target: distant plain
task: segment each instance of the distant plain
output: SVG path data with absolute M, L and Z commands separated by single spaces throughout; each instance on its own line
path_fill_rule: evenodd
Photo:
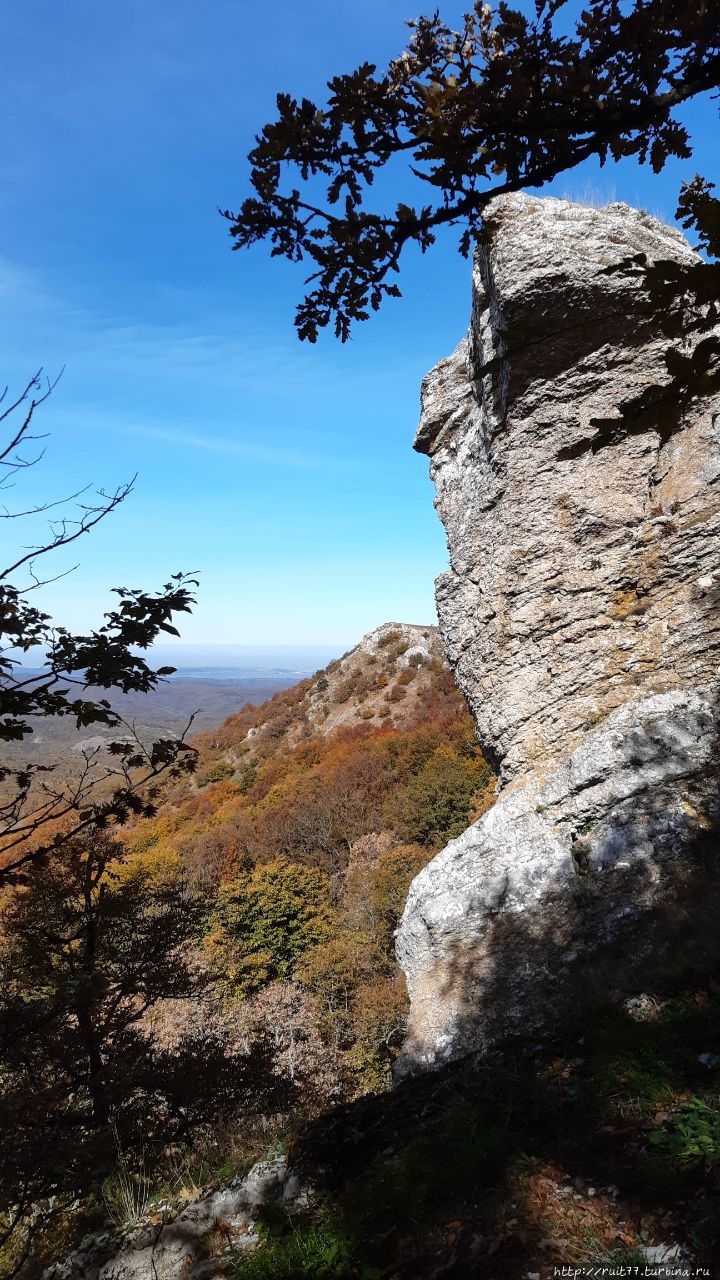
M 4 753 L 10 762 L 44 763 L 64 757 L 65 765 L 71 765 L 75 752 L 80 764 L 83 750 L 93 750 L 106 742 L 126 736 L 132 726 L 142 741 L 148 742 L 164 735 L 184 733 L 191 721 L 189 736 L 198 731 L 211 729 L 247 703 L 260 704 L 278 692 L 295 684 L 301 675 L 290 671 L 285 676 L 260 674 L 234 677 L 226 671 L 217 676 L 211 668 L 188 676 L 179 674 L 162 681 L 155 690 L 147 694 L 112 694 L 108 699 L 125 723 L 113 729 L 100 724 L 78 729 L 73 717 L 48 717 L 38 720 L 31 733 L 22 743 L 6 744 Z M 78 690 L 78 696 L 97 698 L 105 696 L 103 690 Z

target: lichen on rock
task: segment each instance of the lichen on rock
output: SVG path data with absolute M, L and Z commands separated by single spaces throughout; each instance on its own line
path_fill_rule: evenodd
M 470 705 L 481 744 L 500 774 L 497 805 L 442 852 L 414 881 L 398 936 L 398 955 L 410 987 L 411 1015 L 404 1067 L 428 1066 L 554 1016 L 570 961 L 587 959 L 660 901 L 697 851 L 714 849 L 718 818 L 717 714 L 720 667 L 720 486 L 720 398 L 696 394 L 670 413 L 662 392 L 670 383 L 669 342 L 642 276 L 617 268 L 629 258 L 691 266 L 699 260 L 680 233 L 623 204 L 594 209 L 564 201 L 512 195 L 492 203 L 474 265 L 472 316 L 468 337 L 424 379 L 416 448 L 429 455 L 438 512 L 446 530 L 450 564 L 435 586 L 444 647 Z M 601 883 L 607 911 L 594 917 L 595 938 L 579 938 L 578 886 L 592 876 Z M 634 420 L 623 411 L 652 387 L 657 406 Z M 672 342 L 687 357 L 700 339 L 690 329 Z M 509 924 L 514 921 L 515 947 L 527 951 L 526 961 L 510 955 Z

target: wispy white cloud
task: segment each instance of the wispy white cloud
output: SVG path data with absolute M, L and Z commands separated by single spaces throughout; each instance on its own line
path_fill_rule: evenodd
M 244 395 L 262 396 L 268 407 L 283 403 L 310 418 L 313 405 L 325 410 L 333 404 L 345 418 L 350 408 L 375 387 L 377 400 L 389 401 L 406 373 L 416 381 L 416 371 L 391 351 L 379 350 L 369 372 L 367 359 L 357 360 L 352 349 L 301 345 L 290 328 L 279 341 L 277 329 L 241 308 L 233 316 L 232 332 L 217 322 L 227 308 L 229 299 L 201 290 L 176 290 L 156 310 L 166 309 L 173 317 L 156 321 L 123 315 L 119 302 L 114 311 L 83 301 L 84 283 L 58 276 L 55 280 L 29 266 L 0 255 L 0 326 L 5 362 L 25 368 L 39 358 L 50 368 L 65 365 L 85 400 L 117 402 L 117 387 L 122 387 L 129 403 L 136 399 L 139 388 L 156 399 L 160 387 L 170 403 L 181 397 L 242 405 Z
M 308 452 L 287 449 L 281 446 L 262 445 L 250 439 L 220 437 L 212 434 L 202 434 L 158 427 L 120 424 L 117 429 L 124 434 L 139 437 L 145 440 L 153 439 L 181 448 L 204 451 L 229 457 L 234 457 L 253 463 L 306 471 L 357 471 L 357 461 L 338 457 L 316 456 Z

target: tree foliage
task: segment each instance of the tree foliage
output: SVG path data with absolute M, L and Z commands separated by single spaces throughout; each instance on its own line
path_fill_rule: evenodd
M 405 839 L 433 848 L 438 848 L 461 833 L 467 825 L 473 799 L 488 783 L 492 773 L 483 758 L 468 758 L 460 755 L 450 747 L 444 745 L 437 748 L 408 779 L 404 787 L 390 796 L 387 805 L 387 812 L 394 829 Z
M 155 819 L 135 826 L 128 836 L 133 847 L 179 856 L 194 876 L 230 880 L 256 863 L 298 860 L 333 877 L 343 877 L 356 843 L 371 832 L 390 830 L 397 844 L 418 840 L 429 854 L 465 826 L 492 784 L 492 776 L 475 740 L 467 711 L 449 676 L 449 688 L 443 693 L 430 689 L 424 702 L 422 722 L 407 729 L 368 723 L 327 736 L 312 735 L 288 749 L 286 742 L 262 741 L 261 729 L 253 739 L 255 783 L 247 791 L 241 780 L 247 764 L 236 766 L 236 776 L 190 791 L 180 791 Z M 202 764 L 208 759 L 203 743 L 218 740 L 214 733 L 197 738 Z M 265 713 L 254 708 L 253 719 Z M 433 712 L 432 697 L 439 699 Z
M 211 977 L 199 965 L 193 944 L 201 928 L 205 903 L 174 866 L 162 870 L 127 856 L 123 843 L 96 829 L 70 841 L 37 862 L 26 884 L 5 886 L 0 896 L 0 1159 L 4 1173 L 0 1190 L 0 1267 L 16 1260 L 18 1273 L 36 1275 L 43 1267 L 23 1271 L 27 1257 L 47 1258 L 47 1234 L 55 1217 L 71 1218 L 92 1191 L 116 1174 L 118 1164 L 131 1181 L 162 1178 L 170 1152 L 186 1151 L 209 1133 L 211 1144 L 225 1123 L 287 1107 L 291 1090 L 276 1072 L 273 1052 L 257 1037 L 248 1045 L 240 1044 L 207 1008 Z
M 253 871 L 223 886 L 219 892 L 213 915 L 214 927 L 208 937 L 209 952 L 219 958 L 218 968 L 231 988 L 248 993 L 269 982 L 290 977 L 300 956 L 328 938 L 335 922 L 330 903 L 330 887 L 327 879 L 318 869 L 280 859 L 254 867 Z
M 88 829 L 34 860 L 33 873 L 0 887 L 0 1155 L 5 1171 L 0 1207 L 0 1270 L 31 1256 L 37 1269 L 70 1251 L 72 1240 L 98 1225 L 103 1203 L 93 1208 L 91 1188 L 106 1186 L 113 1197 L 118 1167 L 158 1193 L 180 1162 L 204 1182 L 233 1149 L 243 1161 L 265 1148 L 268 1130 L 320 1112 L 330 1103 L 388 1087 L 403 1034 L 408 1001 L 393 953 L 393 935 L 413 876 L 425 865 L 448 823 L 466 820 L 487 792 L 488 776 L 464 702 L 445 667 L 429 661 L 416 670 L 401 723 L 357 721 L 340 730 L 311 732 L 308 716 L 309 680 L 257 707 L 249 706 L 197 740 L 201 783 L 182 777 L 159 800 L 157 813 L 131 820 L 121 831 Z M 356 714 L 369 691 L 380 701 L 405 670 L 400 646 L 387 645 L 382 663 L 367 661 L 358 672 L 350 706 Z M 405 844 L 407 828 L 423 828 L 425 844 Z
M 0 1238 L 28 1216 L 42 1217 L 39 1202 L 53 1196 L 67 1205 L 113 1157 L 110 1123 L 131 1102 L 136 1107 L 155 1093 L 154 1109 L 160 1108 L 161 1081 L 152 1079 L 152 1054 L 139 1028 L 146 1014 L 160 1000 L 189 994 L 197 984 L 184 956 L 197 911 L 181 881 L 153 884 L 145 872 L 119 876 L 124 849 L 101 831 L 71 840 L 38 862 L 28 884 L 4 889 L 0 915 L 0 1074 L 3 1080 L 0 1152 L 4 1171 L 0 1216 Z
M 382 646 L 382 661 L 357 658 L 347 664 L 353 679 L 331 671 L 334 711 L 340 711 L 337 690 L 343 689 L 356 716 L 370 695 L 379 701 L 412 671 L 413 710 L 403 713 L 403 724 L 376 719 L 351 722 L 326 733 L 313 728 L 311 714 L 319 716 L 311 681 L 279 694 L 261 707 L 246 706 L 218 728 L 197 737 L 201 786 L 179 783 L 154 818 L 130 825 L 124 841 L 145 867 L 182 867 L 206 901 L 202 954 L 227 1018 L 282 1058 L 280 1074 L 286 1076 L 301 1052 L 299 1036 L 289 1038 L 278 1009 L 306 997 L 303 1016 L 313 1022 L 301 1053 L 315 1062 L 315 1084 L 298 1070 L 295 1082 L 306 1106 L 327 1087 L 326 1067 L 346 1096 L 389 1085 L 406 1015 L 406 997 L 394 956 L 394 935 L 411 881 L 441 844 L 460 829 L 487 803 L 493 779 L 475 739 L 469 714 L 448 670 L 432 660 L 409 668 L 403 663 L 405 645 Z M 323 1068 L 316 1046 L 323 1043 L 326 1061 Z
M 156 1001 L 185 995 L 196 987 L 182 951 L 192 937 L 198 907 L 180 879 L 154 883 L 143 867 L 121 876 L 122 846 L 99 830 L 65 843 L 62 851 L 48 855 L 28 884 L 7 893 L 1 919 L 3 944 L 5 1038 L 14 1044 L 41 1033 L 62 1073 L 67 1093 L 75 1096 L 78 1110 L 93 1127 L 109 1121 L 111 1082 L 118 1083 L 113 1059 L 129 1028 L 139 1023 Z
M 438 14 L 409 23 L 413 35 L 406 50 L 383 71 L 369 63 L 330 80 L 325 104 L 278 94 L 276 119 L 263 127 L 249 156 L 253 191 L 236 213 L 225 211 L 235 249 L 268 240 L 272 255 L 310 264 L 307 295 L 296 310 L 298 336 L 315 342 L 319 329 L 330 324 L 344 342 L 354 322 L 366 319 L 386 296 L 400 296 L 396 278 L 404 249 L 413 244 L 425 253 L 443 225 L 461 226 L 460 250 L 466 255 L 482 232 L 482 214 L 489 200 L 499 194 L 538 186 L 594 156 L 602 163 L 631 156 L 659 172 L 670 157 L 691 158 L 693 141 L 675 113 L 680 104 L 720 85 L 720 11 L 714 0 L 679 5 L 676 0 L 588 0 L 574 24 L 569 22 L 568 0 L 536 0 L 530 15 L 501 1 L 496 8 L 477 0 L 458 31 L 447 26 Z M 682 186 L 678 214 L 686 228 L 696 230 L 707 253 L 720 255 L 720 205 L 709 182 L 697 175 Z M 383 211 L 370 197 L 377 175 L 403 165 L 408 198 Z
M 100 627 L 86 634 L 74 634 L 37 606 L 35 592 L 64 573 L 42 577 L 48 556 L 75 543 L 128 498 L 133 480 L 110 492 L 100 489 L 91 500 L 86 489 L 51 502 L 14 510 L 0 508 L 0 521 L 49 516 L 39 543 L 21 549 L 0 572 L 0 743 L 23 743 L 45 717 L 72 717 L 78 727 L 98 725 L 122 729 L 107 758 L 96 751 L 85 754 L 82 770 L 71 783 L 58 776 L 56 765 L 0 763 L 0 878 L 8 878 L 92 826 L 125 821 L 131 813 L 151 813 L 158 780 L 163 774 L 176 775 L 193 767 L 194 753 L 181 738 L 162 738 L 150 744 L 141 742 L 104 693 L 148 692 L 175 669 L 170 667 L 151 668 L 143 654 L 161 634 L 178 634 L 172 618 L 191 609 L 197 580 L 183 573 L 172 576 L 159 592 L 116 587 L 117 607 L 106 613 Z M 51 393 L 55 384 L 43 383 L 39 372 L 0 413 L 0 425 L 8 434 L 0 450 L 0 490 L 9 490 L 43 459 L 36 446 L 35 413 Z M 27 670 L 16 657 L 41 650 L 41 670 Z

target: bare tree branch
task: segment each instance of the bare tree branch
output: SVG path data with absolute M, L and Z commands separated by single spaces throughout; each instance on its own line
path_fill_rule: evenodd
M 67 498 L 28 504 L 16 511 L 0 510 L 0 519 L 19 519 L 65 508 L 59 518 L 49 521 L 49 535 L 43 544 L 23 548 L 0 573 L 0 742 L 22 742 L 43 717 L 72 717 L 78 727 L 97 725 L 126 728 L 127 739 L 108 744 L 111 762 L 98 751 L 88 751 L 76 778 L 61 777 L 56 764 L 0 764 L 0 881 L 26 873 L 29 866 L 87 830 L 152 812 L 159 782 L 165 776 L 174 777 L 193 768 L 195 753 L 182 738 L 162 738 L 147 745 L 100 691 L 148 692 L 175 669 L 171 667 L 152 668 L 142 655 L 162 633 L 178 634 L 172 618 L 192 609 L 197 578 L 177 573 L 156 593 L 115 587 L 118 605 L 106 613 L 98 630 L 76 636 L 28 600 L 29 595 L 73 570 L 41 575 L 36 568 L 38 560 L 74 543 L 115 510 L 131 493 L 135 477 L 112 492 L 96 490 L 98 502 L 78 502 L 89 486 L 79 488 Z M 18 451 L 28 441 L 41 438 L 32 430 L 33 416 L 57 385 L 57 380 L 42 382 L 40 370 L 10 403 L 6 388 L 0 397 L 0 422 L 7 427 L 20 416 L 19 424 L 10 428 L 7 445 L 0 446 L 0 464 L 8 469 L 5 480 L 36 465 L 40 458 L 23 457 Z M 41 671 L 23 672 L 13 651 L 26 652 L 38 646 L 43 652 Z M 66 512 L 70 503 L 78 503 L 74 511 Z

